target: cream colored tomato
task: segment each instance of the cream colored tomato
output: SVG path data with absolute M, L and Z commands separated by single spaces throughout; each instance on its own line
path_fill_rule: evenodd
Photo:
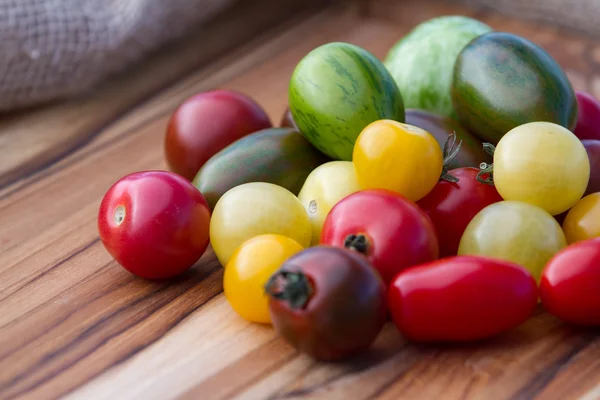
M 233 252 L 244 242 L 252 237 L 264 234 L 279 234 L 295 240 L 303 247 L 309 247 L 311 239 L 311 225 L 306 211 L 296 196 L 288 190 L 274 184 L 262 182 L 253 182 L 236 186 L 225 193 L 216 204 L 211 217 L 210 226 L 210 242 L 215 253 L 222 265 L 226 266 Z
M 429 132 L 414 126 L 390 120 L 378 120 L 365 127 L 356 140 L 353 153 L 353 160 L 356 170 L 358 182 L 363 189 L 383 188 L 397 192 L 414 201 L 418 201 L 431 191 L 440 178 L 443 166 L 443 154 L 439 144 Z
M 298 197 L 307 211 L 311 222 L 312 230 L 312 236 L 311 245 L 318 245 L 324 220 L 331 209 L 337 202 L 346 196 L 360 190 L 358 183 L 354 166 L 351 161 L 332 161 L 321 165 L 310 173 L 299 193 Z
M 583 196 L 588 184 L 590 173 L 590 165 L 588 155 L 581 141 L 569 130 L 559 125 L 548 122 L 532 122 L 516 127 L 504 135 L 495 149 L 493 175 L 495 186 L 501 196 L 506 200 L 523 201 L 541 207 L 553 215 L 558 215 L 568 210 Z
M 271 322 L 268 306 L 268 298 L 265 294 L 264 287 L 269 279 L 289 257 L 304 249 L 299 243 L 285 236 L 279 235 L 267 234 L 253 237 L 240 245 L 232 255 L 225 269 L 223 281 L 224 295 L 235 312 L 245 319 L 252 322 L 267 324 Z

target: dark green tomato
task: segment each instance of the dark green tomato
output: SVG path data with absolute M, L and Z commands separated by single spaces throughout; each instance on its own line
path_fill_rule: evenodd
M 205 197 L 212 210 L 222 195 L 233 187 L 250 182 L 269 182 L 283 187 L 297 195 L 310 172 L 318 166 L 330 160 L 313 147 L 304 137 L 301 133 L 291 128 L 270 128 L 253 133 L 234 142 L 210 158 L 194 178 L 193 183 Z
M 447 169 L 453 169 L 465 167 L 473 167 L 478 168 L 482 162 L 492 163 L 492 157 L 483 150 L 483 141 L 463 128 L 458 122 L 453 119 L 436 114 L 425 110 L 415 109 L 406 109 L 406 123 L 415 126 L 422 128 L 432 134 L 443 149 L 448 138 L 451 133 L 455 132 L 457 142 L 462 141 L 461 147 L 459 153 L 453 158 Z
M 281 118 L 280 125 L 282 127 L 286 127 L 293 128 L 297 130 L 299 130 L 294 120 L 291 112 L 289 108 L 290 107 L 287 107 Z
M 316 246 L 304 250 L 290 257 L 271 278 L 266 286 L 266 292 L 269 296 L 269 308 L 272 322 L 277 333 L 298 350 L 318 360 L 335 361 L 350 357 L 369 347 L 379 333 L 387 319 L 386 290 L 384 282 L 365 257 L 355 252 L 338 247 Z
M 553 122 L 572 130 L 576 124 L 577 112 L 577 100 L 569 80 L 560 65 L 544 50 L 530 41 L 514 34 L 498 32 L 490 32 L 482 35 L 471 41 L 460 53 L 454 67 L 451 93 L 453 105 L 461 124 L 467 129 L 485 140 L 496 144 L 503 135 L 515 127 L 529 122 L 540 121 Z

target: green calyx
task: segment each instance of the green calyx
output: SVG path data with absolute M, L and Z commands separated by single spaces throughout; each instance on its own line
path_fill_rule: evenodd
M 297 310 L 304 308 L 310 299 L 314 290 L 307 276 L 300 271 L 296 272 L 281 270 L 271 276 L 265 287 L 265 292 L 273 298 L 287 302 L 291 309 Z
M 444 180 L 450 182 L 458 182 L 460 179 L 448 173 L 449 167 L 454 158 L 456 157 L 460 150 L 462 144 L 462 140 L 456 144 L 457 138 L 456 133 L 452 132 L 448 137 L 444 145 L 443 152 L 443 166 L 441 175 L 440 180 Z
M 488 164 L 483 161 L 480 165 L 480 170 L 476 178 L 478 182 L 490 185 L 494 185 L 493 174 L 493 164 Z M 495 146 L 490 143 L 484 143 L 483 146 L 484 151 L 489 154 L 493 157 L 495 152 Z

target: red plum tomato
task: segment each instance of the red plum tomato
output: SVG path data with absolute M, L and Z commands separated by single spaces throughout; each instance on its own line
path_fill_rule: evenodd
M 379 272 L 384 281 L 388 284 L 396 274 L 407 267 L 431 261 L 439 257 L 439 246 L 434 226 L 428 216 L 415 203 L 398 193 L 383 189 L 369 189 L 353 193 L 343 198 L 334 206 L 326 217 L 321 235 L 321 244 L 346 248 L 363 254 Z
M 459 342 L 480 340 L 494 336 L 518 326 L 529 318 L 537 304 L 538 296 L 536 281 L 530 273 L 518 264 L 484 257 L 472 256 L 458 256 L 439 260 L 410 268 L 400 273 L 388 288 L 388 306 L 393 320 L 399 331 L 410 340 L 422 342 Z
M 589 139 L 593 139 L 600 140 L 600 102 L 595 97 L 588 93 L 580 91 L 576 91 L 576 95 L 578 106 L 578 116 L 576 125 L 573 131 L 576 136 L 582 140 Z
M 587 326 L 600 326 L 600 238 L 594 238 L 574 244 L 557 253 L 549 262 L 543 271 L 540 286 L 540 296 L 542 304 L 547 311 L 562 320 L 576 325 Z
M 209 243 L 209 227 L 210 211 L 202 194 L 188 181 L 177 174 L 165 171 L 143 171 L 130 174 L 122 178 L 109 188 L 102 200 L 98 215 L 98 228 L 101 239 L 106 249 L 119 264 L 133 274 L 146 279 L 161 279 L 173 277 L 184 272 L 198 261 L 205 251 Z
M 503 200 L 493 185 L 479 182 L 477 176 L 480 170 L 476 168 L 465 167 L 451 170 L 447 173 L 458 179 L 458 183 L 445 180 L 440 180 L 430 193 L 416 203 L 424 210 L 433 222 L 437 233 L 440 249 L 440 257 L 452 256 L 457 254 L 461 237 L 469 223 L 480 210 L 492 204 Z
M 253 99 L 239 92 L 228 90 L 213 90 L 197 94 L 187 99 L 175 110 L 168 123 L 164 144 L 164 150 L 167 163 L 171 171 L 181 175 L 191 181 L 203 165 L 215 154 L 233 142 L 249 134 L 272 126 L 267 114 Z
M 600 140 L 583 140 L 582 142 L 587 152 L 590 164 L 590 175 L 588 185 L 586 190 L 585 195 L 593 193 L 600 192 Z
M 296 349 L 318 360 L 327 361 L 338 361 L 353 356 L 369 347 L 381 330 L 387 320 L 386 291 L 385 285 L 379 276 L 364 257 L 344 249 L 328 246 L 316 246 L 301 251 L 288 258 L 277 272 L 272 275 L 265 288 L 269 298 L 269 308 L 272 322 L 277 333 Z

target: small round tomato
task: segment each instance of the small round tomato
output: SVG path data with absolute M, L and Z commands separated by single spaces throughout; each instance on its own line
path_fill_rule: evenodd
M 477 180 L 480 169 L 475 168 L 457 168 L 447 173 L 456 178 L 458 182 L 453 182 L 441 179 L 431 192 L 417 203 L 421 209 L 425 211 L 432 221 L 438 237 L 440 249 L 440 257 L 452 256 L 457 254 L 460 240 L 467 226 L 477 213 L 487 206 L 502 200 L 494 186 Z
M 325 220 L 321 237 L 321 244 L 347 248 L 363 254 L 379 272 L 386 284 L 401 270 L 411 266 L 437 259 L 439 252 L 439 247 L 433 224 L 424 212 L 417 205 L 400 194 L 383 189 L 361 190 L 340 200 L 332 209 Z
M 563 229 L 568 243 L 570 244 L 600 236 L 600 192 L 591 194 L 583 198 L 570 209 L 563 223 Z
M 557 215 L 569 209 L 583 196 L 588 184 L 590 173 L 590 165 L 586 150 L 580 140 L 569 130 L 557 124 L 546 122 L 531 122 L 516 127 L 504 135 L 494 151 L 493 180 L 498 191 L 505 200 L 523 201 L 541 207 L 553 215 Z
M 257 323 L 269 324 L 271 321 L 268 308 L 268 298 L 265 294 L 264 288 L 271 275 L 276 272 L 289 257 L 303 249 L 303 247 L 294 240 L 281 235 L 266 234 L 253 237 L 240 245 L 233 254 L 226 266 L 223 281 L 224 294 L 229 303 L 236 313 L 246 320 Z
M 397 276 L 388 289 L 388 306 L 394 322 L 401 333 L 411 340 L 425 342 L 471 341 L 491 337 L 518 326 L 529 318 L 537 304 L 538 296 L 536 281 L 529 272 L 519 265 L 505 261 L 483 257 L 464 256 L 447 258 L 407 269 Z
M 578 106 L 578 112 L 577 123 L 573 131 L 576 136 L 582 140 L 589 139 L 593 139 L 600 140 L 600 102 L 593 96 L 591 94 L 580 91 L 576 91 L 576 95 Z
M 550 258 L 567 245 L 564 234 L 559 224 L 549 213 L 538 207 L 527 203 L 515 201 L 501 201 L 488 206 L 478 213 L 468 225 L 461 239 L 458 252 L 459 255 L 473 255 L 486 256 L 514 262 L 527 268 L 538 281 L 542 270 Z
M 142 278 L 151 279 L 169 278 L 182 273 L 196 263 L 204 253 L 209 243 L 209 229 L 210 211 L 202 194 L 188 181 L 176 174 L 165 171 L 143 171 L 130 174 L 122 178 L 109 188 L 102 200 L 98 215 L 98 228 L 101 239 L 106 249 L 116 261 L 128 271 Z
M 555 255 L 544 269 L 540 285 L 540 295 L 541 301 L 546 310 L 557 317 L 570 323 L 587 326 L 600 326 L 600 238 L 595 238 L 571 245 Z
M 197 94 L 187 99 L 175 110 L 168 123 L 164 145 L 166 161 L 170 169 L 191 181 L 202 166 L 212 156 L 233 142 L 249 134 L 272 126 L 267 114 L 253 99 L 239 92 L 228 90 L 213 90 Z
M 333 206 L 341 199 L 350 194 L 360 190 L 352 162 L 348 161 L 332 161 L 321 165 L 315 169 L 310 173 L 298 195 L 299 199 L 307 210 L 312 226 L 312 236 L 311 245 L 319 244 L 322 229 L 324 221 Z
M 378 335 L 387 319 L 386 294 L 384 283 L 365 258 L 355 253 L 339 248 L 324 246 L 316 246 L 302 251 L 290 257 L 271 278 L 265 289 L 269 296 L 269 309 L 274 328 L 287 342 L 300 351 L 318 360 L 335 361 L 350 357 L 369 347 Z
M 590 176 L 588 184 L 585 195 L 593 193 L 600 192 L 600 140 L 583 140 L 582 142 L 586 150 L 590 164 Z
M 290 238 L 296 241 L 303 247 L 309 247 L 311 239 L 311 225 L 306 211 L 296 196 L 288 190 L 274 184 L 263 182 L 251 182 L 234 187 L 225 193 L 219 200 L 215 206 L 210 223 L 210 240 L 215 254 L 222 265 L 226 266 L 234 251 L 245 241 L 255 236 L 263 234 L 279 234 Z
M 443 166 L 443 154 L 440 146 L 433 135 L 421 128 L 391 120 L 378 120 L 365 127 L 356 140 L 353 152 L 353 162 L 356 168 L 358 181 L 363 189 L 379 188 L 391 190 L 399 193 L 416 202 L 430 192 L 440 178 Z

